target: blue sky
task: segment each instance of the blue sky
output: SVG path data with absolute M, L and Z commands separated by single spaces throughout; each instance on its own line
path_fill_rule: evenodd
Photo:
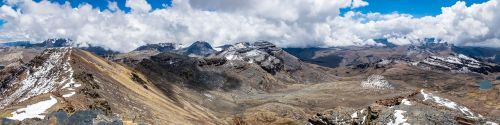
M 51 1 L 57 2 L 62 4 L 68 1 L 70 2 L 71 6 L 76 7 L 81 4 L 84 3 L 88 3 L 92 5 L 93 7 L 98 8 L 102 10 L 108 7 L 108 1 L 114 1 L 112 0 L 48 0 Z M 146 0 L 152 7 L 154 9 L 159 8 L 163 8 L 164 5 L 166 5 L 170 6 L 171 4 L 171 0 Z M 118 7 L 122 10 L 126 11 L 126 12 L 130 11 L 130 8 L 125 7 L 125 1 L 127 0 L 116 0 L 117 4 L 118 2 Z M 37 1 L 42 1 L 40 0 L 34 0 Z
M 0 28 L 2 28 L 4 23 L 4 21 L 0 19 Z
M 433 16 L 437 15 L 441 13 L 441 7 L 448 7 L 454 5 L 458 0 L 366 0 L 369 4 L 368 6 L 352 9 L 343 9 L 342 12 L 345 12 L 350 10 L 359 11 L 364 13 L 373 12 L 377 12 L 385 14 L 397 12 L 400 13 L 410 14 L 416 17 L 427 16 Z M 461 0 L 466 2 L 468 6 L 475 3 L 482 3 L 488 0 Z
M 345 12 L 352 10 L 359 11 L 364 13 L 373 12 L 377 12 L 385 14 L 394 12 L 401 13 L 410 14 L 417 17 L 426 16 L 432 16 L 437 15 L 441 13 L 441 7 L 446 7 L 450 6 L 454 4 L 460 0 L 366 0 L 369 4 L 368 6 L 352 9 L 347 8 L 340 11 Z M 89 3 L 94 7 L 102 10 L 107 8 L 109 0 L 48 0 L 62 4 L 66 2 L 70 2 L 71 6 L 76 7 L 83 3 Z M 164 8 L 164 5 L 170 6 L 172 2 L 171 0 L 146 0 L 151 5 L 153 9 Z M 116 0 L 120 9 L 126 11 L 126 12 L 130 11 L 130 8 L 125 7 L 125 0 Z M 461 0 L 466 2 L 468 6 L 475 3 L 482 3 L 488 0 Z M 4 3 L 0 0 L 0 6 Z M 0 26 L 3 24 L 0 22 Z M 34 0 L 37 1 L 42 1 L 40 0 Z

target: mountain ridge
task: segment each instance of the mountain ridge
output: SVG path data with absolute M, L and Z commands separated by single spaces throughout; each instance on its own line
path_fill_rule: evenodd
M 367 47 L 336 47 L 336 48 L 300 50 L 290 52 L 267 41 L 243 42 L 225 46 L 217 51 L 206 43 L 200 42 L 192 46 L 193 51 L 187 51 L 190 47 L 173 47 L 161 53 L 156 47 L 169 47 L 170 43 L 163 46 L 152 46 L 126 53 L 121 53 L 103 57 L 81 49 L 68 47 L 42 48 L 47 50 L 41 52 L 31 51 L 39 48 L 5 47 L 0 54 L 13 55 L 39 53 L 36 57 L 24 57 L 0 62 L 7 65 L 0 71 L 0 97 L 5 108 L 0 110 L 2 121 L 27 124 L 46 123 L 51 119 L 57 119 L 62 124 L 69 122 L 118 123 L 173 124 L 328 124 L 355 123 L 385 124 L 392 123 L 402 115 L 410 123 L 449 123 L 458 124 L 463 122 L 481 124 L 488 122 L 500 122 L 494 118 L 498 117 L 498 81 L 494 81 L 500 74 L 497 70 L 492 70 L 497 64 L 453 52 L 449 44 L 429 44 L 425 46 Z M 325 63 L 338 63 L 336 67 L 327 67 L 311 63 L 315 59 L 332 55 L 339 56 L 333 59 L 319 60 Z M 486 80 L 492 83 L 489 88 L 483 88 L 476 82 Z M 427 119 L 422 115 L 436 115 L 437 119 Z M 462 114 L 461 108 L 469 110 L 470 114 Z M 43 107 L 31 113 L 34 106 Z M 446 115 L 435 114 L 454 114 L 452 119 Z M 305 56 L 312 60 L 303 60 Z M 458 106 L 446 106 L 453 103 Z M 368 121 L 362 117 L 371 117 Z M 468 118 L 472 113 L 475 118 Z M 29 61 L 14 61 L 18 59 Z M 416 121 L 410 118 L 421 119 Z

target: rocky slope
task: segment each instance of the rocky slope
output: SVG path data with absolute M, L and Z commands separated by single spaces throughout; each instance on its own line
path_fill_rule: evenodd
M 411 124 L 487 124 L 491 125 L 499 123 L 499 119 L 486 118 L 481 115 L 474 112 L 470 109 L 466 107 L 448 99 L 440 97 L 426 90 L 421 90 L 406 96 L 399 96 L 387 99 L 379 100 L 365 108 L 360 109 L 338 108 L 334 110 L 330 110 L 323 113 L 319 113 L 309 120 L 310 123 L 316 125 L 352 124 L 388 124 L 392 125 Z
M 45 124 L 54 122 L 60 124 L 78 122 L 95 123 L 135 123 L 158 124 L 220 124 L 219 120 L 210 113 L 211 111 L 198 105 L 177 97 L 172 92 L 180 91 L 174 87 L 169 88 L 168 92 L 156 86 L 140 72 L 137 72 L 126 67 L 109 61 L 82 50 L 69 48 L 55 48 L 44 51 L 42 55 L 36 57 L 21 69 L 11 71 L 3 70 L 1 74 L 8 74 L 8 72 L 15 72 L 15 76 L 9 80 L 2 80 L 2 86 L 0 106 L 2 117 L 13 120 L 17 120 L 27 124 Z M 16 121 L 5 120 L 4 122 L 10 122 L 15 123 Z
M 179 48 L 179 45 L 172 43 L 159 43 L 157 44 L 147 44 L 139 47 L 134 50 L 135 51 L 140 51 L 151 50 L 161 52 L 168 52 L 176 50 Z
M 458 47 L 445 43 L 424 43 L 426 44 L 414 45 L 395 46 L 389 47 L 385 46 L 357 47 L 346 47 L 324 48 L 307 48 L 303 49 L 297 48 L 292 48 L 284 49 L 287 51 L 307 62 L 334 68 L 341 67 L 364 67 L 379 63 L 383 64 L 393 62 L 397 62 L 400 64 L 405 63 L 410 66 L 417 66 L 414 68 L 448 72 L 457 72 L 468 73 L 470 72 L 484 74 L 499 72 L 499 64 L 494 63 L 491 59 L 486 58 L 480 54 L 473 54 L 470 52 L 465 53 L 461 51 L 456 51 Z M 495 52 L 500 49 L 490 49 L 495 51 L 487 54 L 495 56 Z
M 500 74 L 496 70 L 496 64 L 481 59 L 454 53 L 449 44 L 430 44 L 423 46 L 350 47 L 292 51 L 282 49 L 269 42 L 258 41 L 256 42 L 245 42 L 217 47 L 217 51 L 205 42 L 197 42 L 184 48 L 173 44 L 152 44 L 141 47 L 132 52 L 114 55 L 105 59 L 80 49 L 64 48 L 48 49 L 39 56 L 17 63 L 5 61 L 6 66 L 0 72 L 2 107 L 0 111 L 4 123 L 46 124 L 50 123 L 115 124 L 141 123 L 148 124 L 401 124 L 486 124 L 499 122 L 500 106 L 500 81 L 496 80 Z M 491 80 L 491 87 L 481 90 L 478 81 Z M 334 69 L 315 64 L 336 65 Z M 20 49 L 12 49 L 4 53 L 15 53 Z M 314 65 L 306 62 L 317 61 Z

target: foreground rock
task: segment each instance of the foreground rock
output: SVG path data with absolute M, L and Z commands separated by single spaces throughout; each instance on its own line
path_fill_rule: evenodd
M 392 124 L 396 125 L 407 124 L 492 124 L 490 125 L 497 124 L 500 120 L 495 118 L 488 118 L 481 115 L 462 105 L 445 98 L 440 97 L 423 89 L 418 92 L 413 93 L 407 96 L 401 96 L 388 99 L 380 100 L 365 108 L 361 109 L 343 108 L 339 108 L 327 111 L 318 114 L 309 119 L 309 123 L 316 125 L 354 124 Z

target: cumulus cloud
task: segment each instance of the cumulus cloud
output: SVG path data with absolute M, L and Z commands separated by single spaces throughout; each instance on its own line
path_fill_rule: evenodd
M 47 1 L 36 2 L 29 0 L 8 0 L 6 5 L 0 6 L 0 19 L 7 21 L 0 31 L 0 42 L 23 40 L 36 41 L 42 41 L 49 38 L 69 38 L 75 40 L 78 45 L 97 45 L 124 52 L 132 50 L 137 47 L 146 43 L 173 42 L 188 44 L 198 40 L 204 40 L 216 46 L 244 41 L 269 40 L 283 47 L 332 46 L 378 45 L 372 40 L 378 38 L 388 38 L 390 42 L 397 44 L 410 44 L 423 38 L 436 38 L 462 45 L 500 46 L 499 18 L 500 13 L 498 0 L 491 0 L 481 4 L 477 4 L 467 7 L 464 2 L 458 2 L 450 7 L 444 7 L 441 15 L 416 18 L 406 14 L 387 14 L 350 12 L 340 15 L 339 8 L 355 8 L 370 5 L 366 1 L 358 0 L 268 0 L 264 1 L 256 0 L 174 0 L 171 7 L 152 10 L 151 5 L 144 0 L 127 0 L 125 5 L 130 8 L 132 12 L 125 12 L 119 9 L 116 2 L 108 2 L 109 9 L 101 11 L 88 4 L 83 4 L 76 8 L 72 8 L 69 3 L 63 4 L 52 3 Z
M 125 6 L 131 8 L 132 12 L 147 12 L 151 10 L 152 9 L 151 5 L 144 0 L 127 0 Z

